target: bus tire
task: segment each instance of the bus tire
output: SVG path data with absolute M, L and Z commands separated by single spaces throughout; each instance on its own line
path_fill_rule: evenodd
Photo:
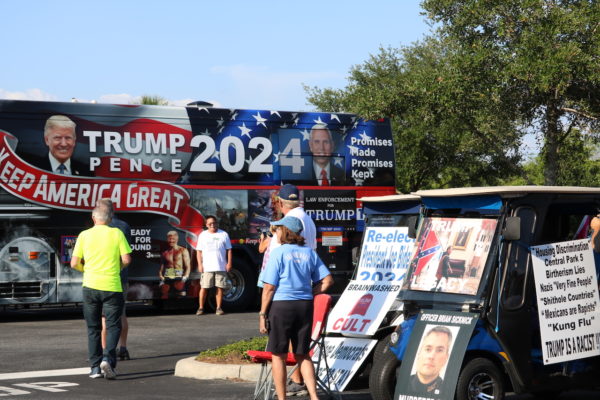
M 471 360 L 466 363 L 459 374 L 456 391 L 456 400 L 467 400 L 483 398 L 493 400 L 500 400 L 504 399 L 503 375 L 500 370 L 493 362 L 486 358 L 479 357 Z
M 388 351 L 383 351 L 378 355 L 377 359 L 374 358 L 372 367 L 369 378 L 369 384 L 371 395 L 374 400 L 393 400 L 396 383 L 396 373 L 397 369 L 400 365 L 400 362 L 392 351 L 388 347 Z
M 230 288 L 224 290 L 223 301 L 222 308 L 228 312 L 239 312 L 244 311 L 252 307 L 256 304 L 257 282 L 257 276 L 251 267 L 244 261 L 234 261 L 231 271 L 228 274 L 228 283 L 230 283 Z M 209 304 L 212 309 L 216 309 L 215 299 L 214 296 L 209 296 Z

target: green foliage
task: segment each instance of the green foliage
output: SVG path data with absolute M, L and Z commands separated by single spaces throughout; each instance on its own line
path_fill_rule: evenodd
M 517 112 L 511 120 L 519 123 L 523 131 L 534 131 L 543 138 L 542 164 L 545 184 L 564 184 L 564 174 L 561 178 L 561 149 L 574 144 L 566 142 L 577 136 L 575 130 L 584 131 L 593 136 L 598 136 L 600 109 L 600 5 L 594 1 L 562 0 L 506 0 L 502 1 L 472 0 L 424 0 L 422 4 L 429 17 L 440 26 L 439 34 L 455 42 L 465 64 L 476 70 L 488 70 L 490 89 L 503 94 L 499 99 L 505 110 L 512 109 Z M 569 179 L 580 179 L 572 175 Z
M 261 336 L 243 340 L 222 346 L 215 349 L 207 350 L 200 353 L 196 358 L 198 361 L 207 360 L 215 361 L 222 360 L 250 359 L 246 355 L 246 351 L 251 350 L 264 350 L 267 343 L 268 336 Z
M 557 179 L 556 184 L 560 186 L 581 186 L 600 187 L 600 160 L 598 160 L 598 153 L 600 149 L 593 139 L 577 132 L 567 137 L 559 149 L 559 159 Z M 530 181 L 526 181 L 521 177 L 512 177 L 504 181 L 503 184 L 508 185 L 522 185 L 527 184 L 544 185 L 544 158 L 542 153 L 535 158 L 524 164 L 523 168 Z
M 160 96 L 156 95 L 142 95 L 139 104 L 148 105 L 167 105 L 170 103 L 166 99 Z
M 327 111 L 350 111 L 368 119 L 384 116 L 390 117 L 395 136 L 397 175 L 397 186 L 401 192 L 409 192 L 424 188 L 455 186 L 489 185 L 497 183 L 501 176 L 517 173 L 519 137 L 515 132 L 514 126 L 497 106 L 492 93 L 485 88 L 485 73 L 476 74 L 466 69 L 461 69 L 453 44 L 437 38 L 428 38 L 423 42 L 401 49 L 382 49 L 362 65 L 352 67 L 348 86 L 343 90 L 307 88 L 308 100 L 318 108 Z
M 422 5 L 436 30 L 422 41 L 400 49 L 384 48 L 360 65 L 351 68 L 347 86 L 343 89 L 305 88 L 309 102 L 321 110 L 354 112 L 368 119 L 384 116 L 392 119 L 397 153 L 397 187 L 404 192 L 433 187 L 488 185 L 514 181 L 529 184 L 575 184 L 593 181 L 594 162 L 583 162 L 590 153 L 580 142 L 579 131 L 594 139 L 600 134 L 600 5 L 593 1 L 565 0 L 423 0 Z M 521 165 L 520 143 L 525 133 L 536 133 L 541 139 L 543 150 L 535 164 Z

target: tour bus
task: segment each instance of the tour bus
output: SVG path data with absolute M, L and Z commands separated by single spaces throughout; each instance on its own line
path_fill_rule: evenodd
M 118 217 L 129 224 L 133 261 L 129 269 L 128 300 L 190 299 L 197 297 L 200 287 L 194 246 L 208 215 L 216 215 L 220 228 L 229 233 L 233 247 L 233 270 L 229 273 L 230 286 L 225 295 L 223 307 L 231 311 L 247 309 L 255 304 L 257 276 L 262 261 L 257 246 L 260 235 L 268 230 L 270 220 L 279 218 L 275 205 L 275 197 L 281 184 L 290 183 L 299 186 L 302 205 L 318 226 L 318 253 L 333 273 L 338 291 L 342 290 L 353 270 L 352 249 L 358 246 L 363 225 L 359 197 L 395 193 L 394 150 L 390 125 L 387 120 L 367 121 L 346 113 L 296 112 L 215 108 L 205 102 L 194 102 L 185 107 L 0 100 L 0 305 L 44 304 L 80 302 L 82 274 L 69 268 L 70 256 L 78 233 L 92 226 L 91 211 L 99 198 L 111 198 Z
M 421 197 L 422 207 L 413 255 L 398 299 L 403 302 L 404 320 L 389 339 L 389 343 L 374 360 L 368 383 L 374 400 L 403 399 L 503 399 L 506 392 L 531 393 L 541 398 L 555 398 L 562 390 L 596 388 L 600 357 L 600 329 L 598 284 L 599 248 L 587 235 L 590 222 L 600 209 L 600 189 L 580 187 L 514 186 L 424 190 L 413 193 Z

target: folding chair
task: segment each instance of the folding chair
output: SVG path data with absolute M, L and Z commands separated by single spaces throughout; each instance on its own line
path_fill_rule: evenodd
M 332 380 L 326 355 L 324 337 L 323 333 L 327 324 L 327 318 L 332 306 L 332 299 L 330 295 L 320 294 L 314 297 L 313 323 L 312 328 L 310 350 L 309 354 L 313 357 L 313 364 L 315 364 L 315 372 L 317 387 L 331 397 L 335 395 L 329 384 Z M 270 400 L 274 398 L 274 389 L 271 369 L 272 353 L 267 351 L 257 351 L 251 350 L 246 352 L 253 362 L 262 364 L 260 373 L 255 387 L 254 396 L 254 400 Z M 285 361 L 287 366 L 295 366 L 288 374 L 288 379 L 297 367 L 295 357 L 293 353 L 288 353 Z M 319 378 L 324 367 L 325 379 Z M 342 398 L 338 393 L 336 398 Z

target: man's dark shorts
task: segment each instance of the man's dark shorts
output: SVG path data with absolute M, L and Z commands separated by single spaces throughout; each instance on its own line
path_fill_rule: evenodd
M 278 354 L 288 353 L 290 339 L 291 341 L 294 354 L 308 355 L 309 351 L 313 316 L 313 300 L 288 300 L 284 301 L 272 301 L 268 316 L 270 327 L 269 338 L 267 347 L 267 351 Z

